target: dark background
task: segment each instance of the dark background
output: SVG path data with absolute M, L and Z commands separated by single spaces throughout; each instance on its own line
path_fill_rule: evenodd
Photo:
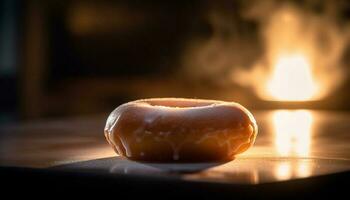
M 88 115 L 110 112 L 113 108 L 124 102 L 138 98 L 159 97 L 182 97 L 220 99 L 237 101 L 251 109 L 264 109 L 285 107 L 345 110 L 350 109 L 350 84 L 348 79 L 336 90 L 326 98 L 316 102 L 290 103 L 267 102 L 260 99 L 250 90 L 234 84 L 223 84 L 219 81 L 220 75 L 213 78 L 193 76 L 185 73 L 182 69 L 184 55 L 189 44 L 194 41 L 204 42 L 212 37 L 215 31 L 207 15 L 214 10 L 234 25 L 237 42 L 241 46 L 235 51 L 239 59 L 235 58 L 241 66 L 250 66 L 264 51 L 258 32 L 259 24 L 255 21 L 240 17 L 240 11 L 256 1 L 221 0 L 217 1 L 174 1 L 80 0 L 1 0 L 0 5 L 0 123 L 22 120 L 57 117 Z M 287 2 L 311 12 L 322 14 L 329 1 L 279 1 L 278 5 Z M 350 2 L 337 0 L 335 4 L 339 9 L 337 13 L 340 24 L 348 24 L 350 16 Z M 343 53 L 342 61 L 345 67 L 349 68 L 349 47 Z M 229 30 L 223 36 L 232 34 Z M 219 56 L 221 52 L 216 52 L 214 56 Z

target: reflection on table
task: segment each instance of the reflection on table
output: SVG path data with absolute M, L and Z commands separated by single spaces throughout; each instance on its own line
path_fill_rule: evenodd
M 0 127 L 1 132 L 0 139 L 0 165 L 5 166 L 34 167 L 42 168 L 51 167 L 64 169 L 95 170 L 116 174 L 128 174 L 144 176 L 160 176 L 177 178 L 194 181 L 207 181 L 254 184 L 295 179 L 350 170 L 350 133 L 350 113 L 331 112 L 307 110 L 273 110 L 269 111 L 259 111 L 253 112 L 259 125 L 259 132 L 255 146 L 229 163 L 215 163 L 178 165 L 139 163 L 126 160 L 116 156 L 105 140 L 102 132 L 105 120 L 105 116 L 93 118 L 64 120 L 60 121 L 47 121 Z M 186 173 L 179 173 L 185 169 Z

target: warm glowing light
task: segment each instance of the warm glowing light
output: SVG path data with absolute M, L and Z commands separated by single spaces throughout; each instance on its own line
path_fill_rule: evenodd
M 278 153 L 283 156 L 289 156 L 294 155 L 301 156 L 305 156 L 309 155 L 311 139 L 312 131 L 313 116 L 309 111 L 303 110 L 290 111 L 284 110 L 280 110 L 273 113 L 273 123 L 275 131 L 275 143 Z
M 310 152 L 312 136 L 313 115 L 310 111 L 304 110 L 278 110 L 273 113 L 272 117 L 273 121 L 273 125 L 275 136 L 275 146 L 277 151 L 279 155 L 284 156 L 290 156 L 305 157 L 309 156 Z M 297 158 L 297 160 L 290 160 L 285 162 L 277 163 L 277 164 L 274 170 L 275 177 L 279 180 L 287 180 L 293 177 L 307 177 L 311 175 L 312 171 L 311 165 L 308 161 L 303 159 Z
M 287 55 L 281 56 L 277 59 L 272 75 L 271 79 L 267 83 L 267 90 L 273 99 L 277 100 L 286 101 L 301 101 L 310 100 L 314 97 L 317 92 L 318 88 L 316 84 L 313 79 L 310 63 L 305 56 L 298 54 L 293 54 L 291 55 Z
M 291 161 L 282 162 L 278 162 L 274 168 L 274 174 L 277 180 L 287 180 L 292 178 L 293 177 L 301 178 L 308 177 L 312 174 L 312 167 L 310 164 L 310 162 L 303 160 L 289 160 Z
M 280 163 L 277 166 L 276 170 L 275 168 L 275 174 L 277 179 L 280 180 L 286 180 L 291 178 L 292 176 L 291 166 L 290 163 Z
M 301 162 L 303 163 L 299 163 L 297 167 L 297 176 L 301 178 L 310 176 L 312 172 L 311 167 L 309 162 Z
M 314 15 L 307 11 L 294 6 L 294 5 L 285 4 L 280 6 L 276 9 L 269 10 L 267 19 L 261 21 L 262 16 L 259 17 L 263 28 L 261 32 L 265 51 L 261 58 L 255 61 L 252 67 L 232 70 L 231 77 L 232 81 L 246 87 L 253 88 L 260 99 L 271 101 L 309 101 L 320 100 L 328 96 L 346 80 L 345 66 L 341 60 L 348 45 L 348 33 L 341 30 L 335 22 L 322 15 Z M 223 65 L 227 65 L 225 60 L 220 60 Z M 208 66 L 215 66 L 211 62 Z M 213 52 L 219 51 L 213 48 Z M 223 71 L 219 66 L 218 70 Z M 214 74 L 211 70 L 209 73 Z M 213 47 L 217 47 L 216 43 Z

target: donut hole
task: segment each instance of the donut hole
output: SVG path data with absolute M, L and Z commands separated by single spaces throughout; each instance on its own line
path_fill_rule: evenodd
M 203 101 L 191 100 L 193 101 L 178 99 L 171 99 L 165 98 L 163 99 L 154 99 L 143 101 L 146 103 L 152 106 L 159 106 L 175 108 L 187 108 L 202 107 L 209 106 L 218 102 L 210 101 Z

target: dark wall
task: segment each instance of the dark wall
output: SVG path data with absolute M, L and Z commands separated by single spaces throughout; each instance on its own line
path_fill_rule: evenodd
M 262 101 L 251 90 L 235 84 L 226 84 L 224 80 L 228 72 L 224 70 L 214 72 L 205 77 L 195 76 L 202 73 L 200 69 L 191 74 L 184 73 L 184 57 L 191 57 L 188 51 L 192 44 L 205 44 L 218 34 L 216 25 L 220 30 L 219 34 L 225 46 L 225 41 L 233 42 L 235 46 L 229 50 L 233 52 L 231 58 L 233 65 L 250 67 L 264 52 L 263 42 L 259 31 L 261 24 L 244 16 L 244 12 L 249 6 L 259 3 L 255 1 L 202 1 L 198 0 L 188 1 L 162 1 L 90 0 L 86 1 L 80 0 L 47 1 L 39 0 L 5 0 L 0 3 L 1 40 L 0 85 L 1 92 L 0 105 L 1 112 L 0 121 L 101 113 L 110 111 L 114 107 L 126 101 L 139 98 L 168 96 L 198 98 L 211 98 L 237 101 L 251 108 L 258 109 L 285 107 L 301 107 L 321 109 L 350 109 L 348 102 L 350 97 L 348 93 L 350 85 L 348 80 L 330 96 L 318 102 L 301 104 L 278 104 Z M 331 1 L 270 1 L 280 4 L 287 2 L 314 13 L 322 15 Z M 350 4 L 345 1 L 337 1 L 336 5 L 339 27 L 349 23 Z M 214 52 L 202 59 L 210 61 L 222 57 L 225 51 L 216 50 L 213 44 Z M 345 67 L 348 68 L 350 49 L 346 48 L 342 59 Z

